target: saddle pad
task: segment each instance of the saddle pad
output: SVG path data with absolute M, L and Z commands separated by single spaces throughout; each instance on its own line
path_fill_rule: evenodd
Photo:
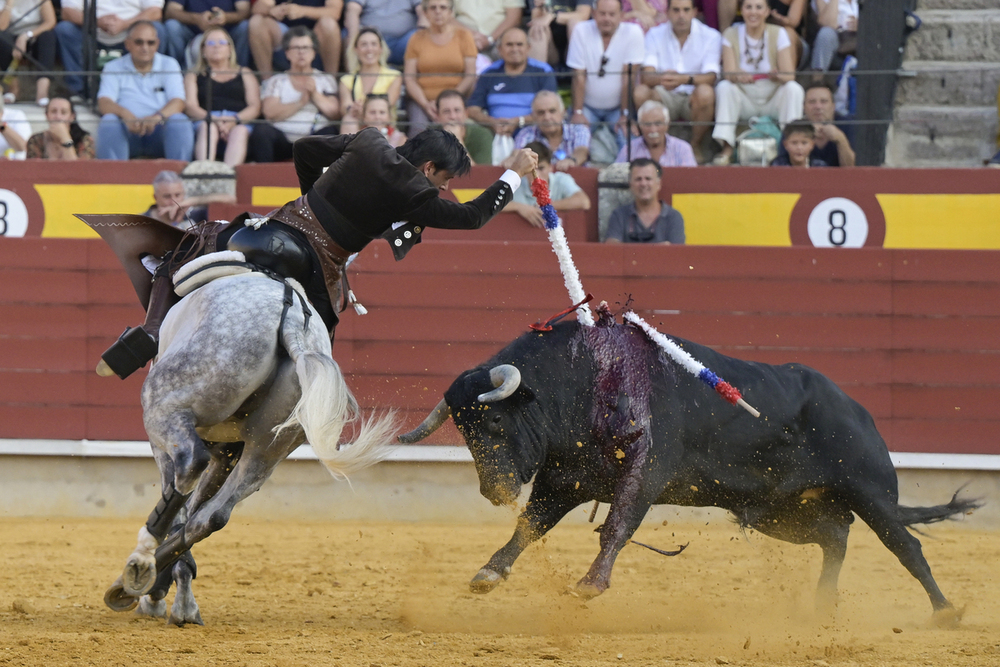
M 189 262 L 176 271 L 173 277 L 174 291 L 178 296 L 183 297 L 200 287 L 215 279 L 223 277 L 250 273 L 252 269 L 246 262 L 242 252 L 226 250 L 207 254 Z

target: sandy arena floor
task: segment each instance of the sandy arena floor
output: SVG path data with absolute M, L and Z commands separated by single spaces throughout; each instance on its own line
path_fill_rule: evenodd
M 690 541 L 688 550 L 672 560 L 629 545 L 618 560 L 611 590 L 587 604 L 561 593 L 584 573 L 597 552 L 598 537 L 585 525 L 562 525 L 521 557 L 510 580 L 488 596 L 470 594 L 466 583 L 513 529 L 509 526 L 451 526 L 416 524 L 296 523 L 248 522 L 237 514 L 226 529 L 195 548 L 200 570 L 194 588 L 206 626 L 168 627 L 162 622 L 108 611 L 101 598 L 134 546 L 138 521 L 98 520 L 2 519 L 0 527 L 0 665 L 214 665 L 473 666 L 540 665 L 894 665 L 1000 665 L 1000 533 L 976 530 L 974 516 L 961 526 L 937 525 L 921 541 L 939 584 L 954 603 L 967 611 L 958 630 L 933 628 L 930 605 L 923 591 L 866 527 L 855 524 L 841 582 L 841 601 L 836 619 L 816 619 L 811 608 L 820 559 L 819 548 L 788 545 L 753 533 L 745 539 L 735 526 L 720 524 L 644 524 L 636 538 L 665 549 Z

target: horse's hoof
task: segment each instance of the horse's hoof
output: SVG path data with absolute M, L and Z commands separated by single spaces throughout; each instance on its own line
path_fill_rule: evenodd
M 148 555 L 140 555 L 134 553 L 127 562 L 120 581 L 126 594 L 138 598 L 149 592 L 154 586 L 156 579 L 155 557 Z
M 498 573 L 488 568 L 482 568 L 473 578 L 470 582 L 470 590 L 474 593 L 485 594 L 495 589 L 505 577 Z
M 948 606 L 934 611 L 932 619 L 934 626 L 945 629 L 953 629 L 958 627 L 965 612 L 965 607 L 958 609 L 952 606 Z
M 182 627 L 189 623 L 203 626 L 204 624 L 199 612 L 197 609 L 192 616 L 183 616 L 171 614 L 167 620 L 167 624 L 179 627 Z
M 122 579 L 120 576 L 106 592 L 104 596 L 104 603 L 112 610 L 118 612 L 126 612 L 135 608 L 139 602 L 139 598 L 126 593 L 122 584 Z
M 135 612 L 136 616 L 141 616 L 155 618 L 165 618 L 167 614 L 166 600 L 162 599 L 154 602 L 150 596 L 145 595 L 140 598 L 138 607 Z

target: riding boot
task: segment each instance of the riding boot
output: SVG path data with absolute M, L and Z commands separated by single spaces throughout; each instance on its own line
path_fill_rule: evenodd
M 115 344 L 104 352 L 96 370 L 99 376 L 108 376 L 114 374 L 124 379 L 153 359 L 158 351 L 158 336 L 160 327 L 167 312 L 177 300 L 170 276 L 158 270 L 153 279 L 145 321 L 142 326 L 134 328 L 128 327 Z

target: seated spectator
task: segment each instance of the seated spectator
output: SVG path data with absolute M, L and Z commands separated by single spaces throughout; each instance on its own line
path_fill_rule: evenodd
M 599 123 L 603 123 L 615 133 L 618 150 L 625 144 L 625 125 L 628 115 L 628 76 L 629 64 L 639 68 L 644 60 L 643 36 L 635 24 L 623 23 L 620 0 L 596 0 L 594 19 L 580 23 L 575 30 L 569 44 L 567 65 L 574 73 L 572 92 L 573 113 L 570 119 L 571 123 L 590 124 L 592 134 L 599 130 Z
M 662 171 L 658 163 L 646 158 L 641 158 L 631 162 L 629 170 L 629 188 L 634 198 L 634 202 L 615 209 L 610 216 L 604 243 L 642 243 L 685 244 L 684 220 L 680 213 L 659 199 Z
M 393 123 L 402 85 L 402 78 L 399 71 L 386 66 L 387 49 L 377 28 L 364 27 L 357 33 L 353 45 L 356 55 L 354 59 L 358 66 L 353 73 L 340 77 L 339 95 L 343 118 L 341 125 L 341 133 L 347 134 L 357 132 L 362 119 L 362 108 L 367 95 L 373 94 L 387 96 Z
M 794 79 L 795 73 L 791 44 L 785 30 L 765 22 L 768 12 L 766 0 L 742 0 L 741 9 L 744 23 L 734 25 L 723 34 L 722 61 L 723 80 L 716 87 L 717 100 L 715 125 L 712 136 L 723 148 L 714 160 L 718 164 L 728 164 L 732 159 L 738 122 L 747 120 L 753 116 L 776 116 L 781 127 L 802 116 L 804 90 Z
M 537 177 L 543 179 L 548 183 L 551 200 L 556 211 L 589 210 L 592 204 L 588 196 L 568 173 L 552 171 L 552 153 L 547 145 L 539 142 L 532 142 L 524 146 L 538 154 Z M 539 228 L 544 228 L 544 219 L 536 200 L 532 194 L 530 187 L 521 187 L 515 191 L 512 201 L 505 206 L 504 211 L 516 213 L 533 226 Z
M 51 97 L 45 110 L 48 129 L 31 136 L 27 143 L 27 158 L 65 160 L 92 159 L 96 157 L 94 141 L 90 134 L 83 130 L 76 121 L 76 115 L 71 101 L 64 97 Z
M 230 195 L 214 194 L 197 197 L 187 197 L 183 180 L 176 172 L 165 170 L 158 173 L 152 182 L 154 194 L 154 204 L 143 214 L 183 230 L 189 229 L 198 223 L 208 221 L 208 203 L 218 202 L 235 203 L 235 197 Z
M 557 91 L 556 84 L 552 69 L 548 64 L 527 57 L 528 43 L 526 32 L 518 28 L 511 28 L 501 36 L 499 51 L 501 58 L 481 73 L 473 93 L 468 100 L 468 116 L 477 122 L 488 126 L 497 134 L 511 136 L 530 121 L 532 110 L 531 106 L 536 94 L 542 90 Z
M 490 165 L 492 160 L 492 136 L 488 129 L 469 120 L 466 111 L 464 97 L 457 91 L 449 88 L 438 95 L 436 102 L 439 120 L 443 128 L 456 136 L 466 149 L 473 164 Z
M 693 0 L 671 0 L 668 10 L 668 22 L 651 29 L 646 36 L 646 58 L 643 69 L 642 84 L 636 87 L 633 94 L 636 104 L 641 106 L 650 99 L 657 99 L 666 106 L 670 118 L 692 121 L 691 140 L 698 163 L 706 162 L 701 147 L 715 116 L 716 93 L 715 87 L 721 68 L 721 34 L 695 19 L 696 10 Z
M 250 158 L 257 162 L 272 162 L 292 159 L 292 143 L 303 136 L 334 129 L 330 124 L 340 116 L 336 82 L 332 76 L 315 69 L 312 65 L 316 50 L 316 38 L 308 28 L 297 26 L 288 30 L 284 37 L 284 49 L 291 66 L 288 71 L 273 76 L 264 83 L 261 98 L 263 116 L 269 123 L 257 124 L 250 138 Z
M 198 121 L 195 143 L 195 160 L 217 160 L 221 152 L 224 164 L 235 166 L 245 162 L 248 148 L 248 140 L 253 128 L 252 123 L 259 117 L 261 108 L 259 83 L 251 70 L 238 64 L 233 40 L 224 28 L 208 28 L 199 44 L 198 59 L 194 69 L 185 75 L 186 112 L 189 117 Z
M 807 12 L 806 0 L 768 0 L 770 12 L 767 22 L 780 27 L 784 29 L 792 45 L 793 51 L 793 62 L 798 66 L 805 66 L 804 57 L 809 55 L 807 46 L 802 37 L 802 33 L 805 26 L 805 16 Z
M 811 157 L 815 144 L 816 133 L 813 124 L 805 119 L 790 122 L 783 128 L 781 144 L 785 152 L 770 162 L 771 166 L 786 166 L 806 168 L 811 167 L 825 167 L 829 165 L 822 160 Z
M 621 0 L 621 9 L 624 22 L 639 25 L 645 34 L 652 28 L 663 23 L 667 20 L 667 15 L 669 0 Z
M 662 167 L 677 167 L 698 166 L 690 143 L 668 134 L 670 120 L 669 111 L 663 104 L 654 100 L 649 100 L 640 107 L 637 114 L 641 136 L 633 139 L 630 147 L 621 149 L 615 161 L 621 163 L 630 161 L 633 165 L 638 158 L 651 159 Z
M 161 21 L 163 0 L 96 0 L 97 32 L 98 47 L 109 50 L 126 48 L 125 40 L 130 29 L 136 22 L 147 22 L 155 29 L 161 54 L 166 54 L 167 44 L 165 27 Z M 67 88 L 75 95 L 81 94 L 84 88 L 83 69 L 83 38 L 82 27 L 84 19 L 83 8 L 85 0 L 61 0 L 61 19 L 54 29 L 58 39 L 60 55 L 66 74 L 64 81 Z
M 406 143 L 406 135 L 395 127 L 392 121 L 388 101 L 384 95 L 371 94 L 367 96 L 363 104 L 361 129 L 373 127 L 381 131 L 392 147 L 398 147 Z
M 805 89 L 804 115 L 806 119 L 813 123 L 815 130 L 815 146 L 812 151 L 811 158 L 823 161 L 826 166 L 855 166 L 855 153 L 852 147 L 854 128 L 850 125 L 837 125 L 836 122 L 845 120 L 835 110 L 832 90 L 826 83 L 814 82 Z M 786 154 L 783 144 L 779 146 L 778 158 Z
M 555 65 L 566 62 L 568 43 L 577 25 L 591 18 L 592 12 L 593 0 L 532 0 L 531 20 L 528 24 L 529 58 Z
M 495 45 L 499 43 L 503 34 L 510 28 L 520 26 L 525 6 L 524 0 L 493 0 L 486 2 L 479 0 L 455 0 L 453 10 L 455 21 L 471 31 L 478 51 L 484 54 L 483 60 L 487 63 L 494 59 Z
M 291 28 L 304 27 L 314 35 L 315 48 L 313 54 L 314 60 L 319 53 L 319 62 L 326 73 L 335 74 L 340 71 L 341 41 L 341 28 L 339 23 L 343 6 L 343 0 L 299 0 L 293 3 L 282 0 L 255 0 L 252 6 L 249 27 L 250 48 L 256 70 L 263 81 L 272 75 L 275 64 L 279 70 L 287 70 L 291 64 L 284 47 L 284 37 Z
M 31 127 L 24 112 L 20 110 L 6 107 L 1 96 L 0 99 L 0 158 L 21 160 L 25 159 L 27 142 L 31 136 Z
M 443 90 L 454 89 L 466 96 L 475 84 L 476 47 L 471 32 L 454 21 L 452 0 L 422 0 L 423 11 L 429 23 L 428 27 L 417 31 L 410 40 L 405 52 L 404 76 L 407 98 L 408 135 L 412 137 L 427 128 L 428 124 L 439 122 L 434 101 Z
M 820 72 L 828 71 L 835 56 L 854 53 L 858 28 L 859 6 L 858 0 L 812 0 L 812 6 L 819 28 L 813 43 L 811 63 L 811 69 Z
M 160 42 L 155 28 L 148 20 L 132 24 L 125 43 L 128 54 L 104 65 L 98 96 L 98 109 L 102 115 L 97 134 L 97 158 L 125 160 L 135 157 L 155 157 L 190 161 L 193 148 L 193 130 L 189 119 L 184 114 L 185 102 L 184 83 L 179 64 L 175 59 L 156 52 Z
M 26 54 L 36 61 L 44 73 L 54 70 L 57 41 L 53 30 L 56 25 L 56 15 L 51 0 L 0 0 L 0 71 L 6 71 L 16 57 L 19 61 Z M 50 79 L 44 74 L 36 80 L 36 103 L 40 106 L 47 106 L 49 93 Z
M 193 55 L 199 52 L 201 40 L 206 32 L 213 28 L 221 28 L 225 29 L 234 45 L 234 54 L 236 62 L 241 66 L 250 66 L 249 28 L 250 0 L 167 0 L 164 12 L 168 44 L 166 53 L 185 65 L 186 70 L 192 68 L 196 59 Z
M 427 21 L 420 0 L 347 0 L 344 12 L 344 27 L 347 31 L 346 44 L 355 46 L 357 52 L 357 39 L 364 29 L 375 29 L 386 44 L 388 49 L 383 65 L 387 62 L 397 66 L 402 66 L 407 45 L 409 40 L 419 27 L 427 27 Z M 354 52 L 348 52 L 347 59 L 348 64 L 347 71 L 355 71 L 358 62 Z
M 552 167 L 557 171 L 566 171 L 572 167 L 584 165 L 588 159 L 591 134 L 588 125 L 572 124 L 566 122 L 566 113 L 564 104 L 560 95 L 551 91 L 544 90 L 537 93 L 532 104 L 532 119 L 534 124 L 519 132 L 515 140 L 515 148 L 522 148 L 532 142 L 538 142 L 549 148 L 553 157 Z

